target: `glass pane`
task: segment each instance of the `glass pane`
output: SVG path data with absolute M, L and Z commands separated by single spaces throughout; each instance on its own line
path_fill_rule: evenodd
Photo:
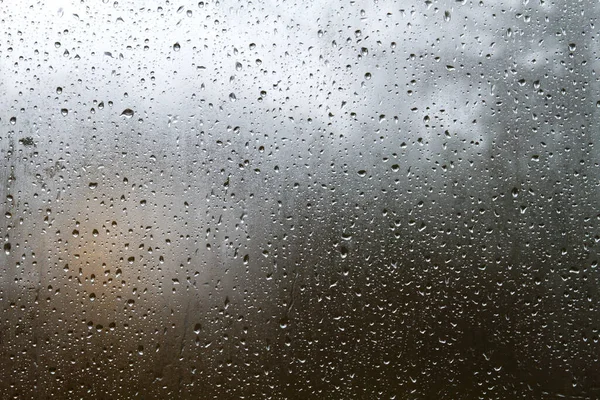
M 0 0 L 3 37 L 0 42 L 0 193 L 4 216 L 0 225 L 3 250 L 0 257 L 0 398 L 124 398 L 421 399 L 600 398 L 598 257 L 600 237 L 598 30 L 599 4 L 592 0 L 421 1 L 95 1 L 49 0 L 32 3 Z

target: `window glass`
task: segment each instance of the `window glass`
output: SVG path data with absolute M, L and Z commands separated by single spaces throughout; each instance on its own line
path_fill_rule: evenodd
M 540 399 L 600 397 L 598 257 L 600 245 L 598 2 L 589 0 L 229 1 L 97 1 L 53 0 L 23 2 L 0 0 L 0 187 L 2 251 L 0 255 L 0 398 L 281 399 Z

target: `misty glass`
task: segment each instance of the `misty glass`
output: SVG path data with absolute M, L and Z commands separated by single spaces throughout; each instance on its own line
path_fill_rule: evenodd
M 0 0 L 0 189 L 2 250 L 0 257 L 0 398 L 5 399 L 542 399 L 600 398 L 599 330 L 600 162 L 599 2 L 590 0 L 233 1 Z

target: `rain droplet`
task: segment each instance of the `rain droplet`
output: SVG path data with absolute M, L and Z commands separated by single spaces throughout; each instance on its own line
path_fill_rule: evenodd
M 231 102 L 235 102 L 237 99 L 235 94 L 234 93 L 230 93 L 229 96 L 229 98 Z
M 63 87 L 57 87 L 56 89 L 56 93 L 59 94 L 61 94 L 63 89 L 61 88 Z
M 240 62 L 236 62 L 235 67 L 235 68 L 237 71 L 241 71 L 242 69 L 242 64 Z
M 348 254 L 348 250 L 345 246 L 341 246 L 340 249 L 340 254 L 341 258 L 346 258 Z
M 15 117 L 11 117 L 10 120 L 10 124 L 15 125 L 17 120 L 17 118 Z
M 121 116 L 123 116 L 127 118 L 129 118 L 133 117 L 134 113 L 134 111 L 128 108 L 122 111 Z
M 68 114 L 68 109 L 64 108 L 61 109 L 61 113 L 63 116 L 67 116 Z
M 449 11 L 445 11 L 444 14 L 444 19 L 447 23 L 448 22 L 451 20 L 451 15 Z
M 286 329 L 288 327 L 289 323 L 289 321 L 287 317 L 284 317 L 280 319 L 280 328 L 282 329 Z
M 178 51 L 180 50 L 180 45 L 177 41 L 173 46 L 173 50 L 177 52 Z
M 89 184 L 89 188 L 93 190 L 94 189 L 96 189 L 98 185 L 97 182 L 90 182 Z

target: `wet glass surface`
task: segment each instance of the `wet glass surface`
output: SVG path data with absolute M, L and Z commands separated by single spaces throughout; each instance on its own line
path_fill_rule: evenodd
M 540 399 L 600 397 L 598 256 L 600 244 L 599 60 L 599 4 L 593 1 L 272 1 L 54 1 L 23 3 L 0 1 L 0 199 L 2 206 L 0 272 L 0 398 L 201 399 Z

